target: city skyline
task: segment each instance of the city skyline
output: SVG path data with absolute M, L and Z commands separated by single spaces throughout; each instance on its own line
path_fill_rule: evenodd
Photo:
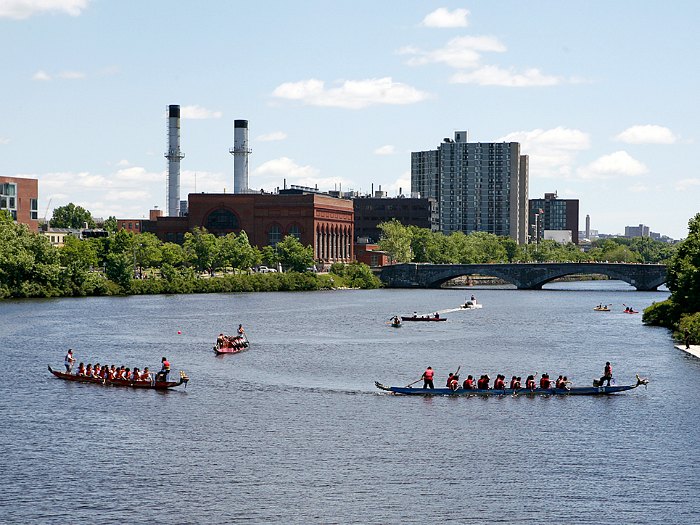
M 271 190 L 285 183 L 366 192 L 380 185 L 391 196 L 410 192 L 411 151 L 431 150 L 457 130 L 469 130 L 469 142 L 517 141 L 530 160 L 529 199 L 556 191 L 560 199 L 580 199 L 580 224 L 590 214 L 592 230 L 623 234 L 625 227 L 642 223 L 672 238 L 686 237 L 688 220 L 699 211 L 700 177 L 697 137 L 699 73 L 691 67 L 700 46 L 693 35 L 700 8 L 694 2 L 675 2 L 672 10 L 660 4 L 625 1 L 565 5 L 555 2 L 388 2 L 382 3 L 270 2 L 263 7 L 232 2 L 176 5 L 158 0 L 144 3 L 79 0 L 0 0 L 0 44 L 13 51 L 5 56 L 2 77 L 5 95 L 0 101 L 0 175 L 39 179 L 39 217 L 71 201 L 88 209 L 96 216 L 147 217 L 149 208 L 166 209 L 167 105 L 180 104 L 182 112 L 181 200 L 192 192 L 233 192 L 233 120 L 248 119 L 250 138 L 250 187 Z

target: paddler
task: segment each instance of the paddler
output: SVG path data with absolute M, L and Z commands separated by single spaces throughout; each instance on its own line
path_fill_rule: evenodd
M 526 380 L 526 388 L 530 390 L 535 390 L 536 386 L 534 375 L 529 375 Z
M 551 382 L 548 374 L 544 373 L 541 378 L 540 381 L 540 388 L 545 389 L 549 389 L 550 387 Z
M 451 380 L 448 381 L 448 388 L 453 391 L 458 389 L 459 387 L 459 375 L 455 374 L 451 376 Z
M 612 380 L 612 367 L 610 362 L 606 362 L 606 364 L 604 368 L 604 375 L 600 378 L 599 385 L 603 387 L 603 381 L 607 381 L 607 386 L 610 386 L 611 378 Z
M 463 384 L 463 388 L 466 389 L 471 390 L 469 389 L 474 389 L 474 382 L 473 377 L 472 375 L 468 375 Z
M 170 364 L 166 357 L 162 357 L 162 367 L 157 375 L 156 380 L 159 381 L 168 381 L 168 376 L 170 372 Z
M 242 324 L 239 324 L 239 326 L 237 330 L 238 335 L 242 338 L 245 332 L 245 331 L 242 326 Z
M 434 375 L 434 371 L 433 370 L 429 365 L 421 377 L 422 380 L 423 378 L 424 384 L 424 389 L 428 388 L 433 389 L 434 389 L 433 379 Z
M 510 387 L 511 389 L 515 389 L 516 388 L 517 378 L 516 376 L 512 376 L 512 378 L 510 382 Z
M 446 383 L 446 387 L 449 388 L 451 387 L 451 384 L 453 380 L 454 374 L 450 372 L 447 379 Z
M 64 359 L 64 365 L 66 369 L 66 373 L 72 373 L 72 369 L 74 364 L 76 360 L 73 356 L 73 354 L 72 349 L 68 349 L 67 353 Z

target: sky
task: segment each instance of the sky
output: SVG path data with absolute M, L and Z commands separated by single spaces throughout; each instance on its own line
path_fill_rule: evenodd
M 88 209 L 95 217 L 142 218 L 154 207 L 166 210 L 167 105 L 182 106 L 181 139 L 181 198 L 192 192 L 231 192 L 233 187 L 233 120 L 249 120 L 250 187 L 269 191 L 290 184 L 366 192 L 380 187 L 391 196 L 410 192 L 410 152 L 434 149 L 457 130 L 468 130 L 470 142 L 517 141 L 530 159 L 529 198 L 542 197 L 545 192 L 580 200 L 580 230 L 590 214 L 592 230 L 614 234 L 641 222 L 656 232 L 678 239 L 686 236 L 688 220 L 700 210 L 700 41 L 697 37 L 700 1 L 486 1 L 454 2 L 421 0 L 288 1 L 44 0 L 0 0 L 0 175 L 39 179 L 39 216 L 50 218 L 54 208 L 73 202 Z

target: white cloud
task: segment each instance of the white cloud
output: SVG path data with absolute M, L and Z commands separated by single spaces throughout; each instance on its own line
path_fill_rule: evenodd
M 597 159 L 588 165 L 578 170 L 578 176 L 583 179 L 606 179 L 613 178 L 617 176 L 637 176 L 646 173 L 648 170 L 644 164 L 630 156 L 626 151 L 618 151 L 607 155 L 605 155 Z
M 51 76 L 42 70 L 38 70 L 32 77 L 33 80 L 43 81 L 47 81 L 51 80 Z
M 123 167 L 127 167 L 130 166 L 130 162 L 128 161 L 129 160 L 123 159 L 117 162 L 117 166 Z
M 272 96 L 289 100 L 298 100 L 306 105 L 352 109 L 359 109 L 378 104 L 400 105 L 417 103 L 428 98 L 428 94 L 406 84 L 395 82 L 389 76 L 384 78 L 340 81 L 337 87 L 326 88 L 324 81 L 312 79 L 296 82 L 290 82 L 281 84 L 273 91 Z
M 10 141 L 10 139 L 5 137 L 0 137 L 0 144 L 8 144 Z
M 147 199 L 150 195 L 149 191 L 137 190 L 110 190 L 105 193 L 103 198 L 108 201 L 125 201 L 143 200 Z
M 470 72 L 460 72 L 456 73 L 451 77 L 450 82 L 454 83 L 473 84 L 489 86 L 521 87 L 546 86 L 550 86 L 559 84 L 565 81 L 562 77 L 543 74 L 538 68 L 531 68 L 519 73 L 512 68 L 504 69 L 497 66 L 484 66 Z
M 497 139 L 496 142 L 519 142 L 521 146 L 521 154 L 529 156 L 529 172 L 531 177 L 540 178 L 569 177 L 578 152 L 590 148 L 590 136 L 581 130 L 562 127 L 547 129 L 536 129 L 528 131 L 515 131 Z
M 648 192 L 650 188 L 647 186 L 643 184 L 636 184 L 631 186 L 629 189 L 632 192 L 637 193 L 641 193 Z
M 400 176 L 387 186 L 382 184 L 384 190 L 390 196 L 398 195 L 400 190 L 404 195 L 410 196 L 411 190 L 411 178 L 410 171 L 406 171 L 400 175 Z
M 696 187 L 700 187 L 700 178 L 696 177 L 694 178 L 689 178 L 683 179 L 679 181 L 675 184 L 675 191 L 686 191 L 690 189 L 694 189 Z
M 65 13 L 71 16 L 79 16 L 83 10 L 87 8 L 90 0 L 2 0 L 0 3 L 0 18 L 25 19 L 38 14 L 53 12 Z
M 278 131 L 258 136 L 256 140 L 264 142 L 273 141 L 279 141 L 287 139 L 287 134 L 281 131 Z
M 251 186 L 257 186 L 252 181 L 262 182 L 263 187 L 269 191 L 276 187 L 282 187 L 285 178 L 288 185 L 298 185 L 312 187 L 318 186 L 321 190 L 332 188 L 338 184 L 348 185 L 348 181 L 339 177 L 323 177 L 318 169 L 309 165 L 303 166 L 297 164 L 294 160 L 287 157 L 283 157 L 265 162 L 252 171 Z
M 141 183 L 158 182 L 165 182 L 166 177 L 165 172 L 147 172 L 145 168 L 136 166 L 118 170 L 112 177 L 117 183 L 122 182 L 131 182 L 129 183 L 137 182 Z
M 429 27 L 444 28 L 467 27 L 468 23 L 467 17 L 469 16 L 470 12 L 466 9 L 462 9 L 458 8 L 451 12 L 446 8 L 441 7 L 430 13 L 422 20 L 422 25 Z
M 631 144 L 671 144 L 677 141 L 678 137 L 667 127 L 656 125 L 636 125 L 628 128 L 614 138 L 619 141 Z
M 392 155 L 395 153 L 395 149 L 393 145 L 384 145 L 374 150 L 375 155 Z
M 197 119 L 218 119 L 222 117 L 222 112 L 220 111 L 209 110 L 209 109 L 196 105 L 190 105 L 188 106 L 183 106 L 181 109 L 181 118 L 194 120 Z
M 227 176 L 219 172 L 185 170 L 181 172 L 181 189 L 183 201 L 189 192 L 222 193 L 227 191 L 231 193 L 233 186 L 233 176 L 230 172 Z
M 84 73 L 75 71 L 63 71 L 65 72 L 60 72 L 57 76 L 62 79 L 70 80 L 81 79 L 85 78 L 86 75 Z
M 407 61 L 407 65 L 422 65 L 432 63 L 442 63 L 454 68 L 473 68 L 479 66 L 482 52 L 505 52 L 507 47 L 495 37 L 487 36 L 464 36 L 451 39 L 444 47 L 430 51 L 426 51 L 410 46 L 397 50 L 400 55 L 415 55 Z

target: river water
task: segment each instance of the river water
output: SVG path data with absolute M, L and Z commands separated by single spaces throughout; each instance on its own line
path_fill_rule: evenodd
M 0 442 L 4 468 L 0 481 L 0 523 L 239 523 L 544 523 L 697 523 L 700 515 L 700 483 L 698 409 L 700 405 L 700 362 L 675 349 L 668 330 L 643 326 L 640 315 L 623 315 L 624 303 L 639 310 L 668 296 L 663 292 L 638 292 L 618 281 L 551 284 L 540 292 L 505 289 L 396 290 L 158 296 L 0 301 L 0 365 L 6 376 L 0 384 Z M 566 374 L 581 386 L 600 376 L 605 361 L 612 361 L 617 384 L 632 382 L 636 372 L 651 379 L 648 387 L 609 397 L 409 398 L 379 393 L 373 381 L 403 386 L 417 379 L 428 364 L 436 370 L 436 386 L 443 386 L 447 372 L 461 365 L 462 373 L 520 375 L 532 373 Z M 61 368 L 66 348 L 72 347 L 79 361 L 157 368 L 163 355 L 192 378 L 187 388 L 164 393 L 69 383 L 49 376 L 46 364 Z M 446 313 L 445 323 L 408 323 L 396 330 L 386 324 L 391 314 L 427 313 L 456 307 L 474 292 L 484 309 Z M 220 331 L 233 332 L 240 321 L 253 344 L 246 353 L 215 357 L 210 348 Z M 598 303 L 612 303 L 612 313 L 593 312 Z

